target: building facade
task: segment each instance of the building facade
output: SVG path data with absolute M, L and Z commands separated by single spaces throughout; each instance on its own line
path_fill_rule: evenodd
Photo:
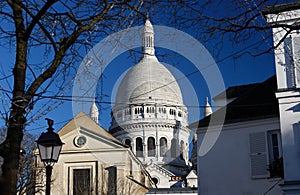
M 274 76 L 264 82 L 255 85 L 243 86 L 243 88 L 247 88 L 226 106 L 227 111 L 221 133 L 216 142 L 209 152 L 203 156 L 197 156 L 198 190 L 198 194 L 214 195 L 223 193 L 235 195 L 244 194 L 281 194 L 281 190 L 279 186 L 282 182 L 283 173 L 282 166 L 282 155 L 280 129 L 278 105 L 274 92 L 276 89 L 276 78 Z M 219 121 L 210 121 L 212 115 L 216 116 L 224 113 L 219 110 L 197 122 L 190 125 L 190 129 L 197 129 L 197 148 L 192 151 L 199 151 L 204 137 L 213 132 L 215 128 L 219 128 Z M 241 88 L 239 86 L 234 89 L 234 87 L 229 88 L 226 93 L 231 93 L 233 90 Z M 209 132 L 207 129 L 208 125 L 210 128 Z
M 274 46 L 278 46 L 274 49 L 275 55 L 275 64 L 278 87 L 276 94 L 278 100 L 280 113 L 280 126 L 282 138 L 283 159 L 284 167 L 284 184 L 281 186 L 284 194 L 300 194 L 300 127 L 299 123 L 300 113 L 299 105 L 300 101 L 300 35 L 299 31 L 300 13 L 300 3 L 298 2 L 289 4 L 285 4 L 267 8 L 263 13 L 273 30 L 273 36 Z
M 229 194 L 287 194 L 296 195 L 300 194 L 300 144 L 299 123 L 300 111 L 299 107 L 300 97 L 300 36 L 299 32 L 300 12 L 300 2 L 293 3 L 278 5 L 266 8 L 262 13 L 273 30 L 273 38 L 274 44 L 276 76 L 269 79 L 262 83 L 251 85 L 251 89 L 239 90 L 239 96 L 232 96 L 231 92 L 236 95 L 234 87 L 226 91 L 230 98 L 226 107 L 226 115 L 224 123 L 218 125 L 218 121 L 210 122 L 211 117 L 207 117 L 191 125 L 190 129 L 197 129 L 197 151 L 201 147 L 202 139 L 212 132 L 207 131 L 207 127 L 210 126 L 211 130 L 219 125 L 223 125 L 222 131 L 217 141 L 211 150 L 204 156 L 197 156 L 198 184 L 198 194 L 222 194 L 224 191 Z M 217 115 L 221 113 L 217 111 L 211 115 Z M 214 98 L 219 101 L 218 97 Z
M 51 182 L 51 194 L 60 195 L 98 195 L 96 194 L 107 195 L 136 194 L 145 194 L 151 188 L 156 188 L 149 174 L 130 149 L 115 138 L 99 125 L 89 116 L 82 112 L 60 129 L 58 133 L 61 139 L 64 144 L 58 161 L 53 167 Z M 44 185 L 41 186 L 37 185 L 36 194 L 45 194 Z M 45 182 L 45 175 L 40 174 L 36 181 L 40 184 Z M 44 169 L 44 165 L 38 156 L 36 164 L 39 169 Z M 93 112 L 93 116 L 97 118 L 97 112 Z

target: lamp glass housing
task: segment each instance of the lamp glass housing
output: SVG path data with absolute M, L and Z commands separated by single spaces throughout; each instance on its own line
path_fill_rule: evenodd
M 44 133 L 43 132 L 37 141 L 37 143 L 41 159 L 41 161 L 47 164 L 48 163 L 56 163 L 58 160 L 61 149 L 63 144 L 60 139 L 58 134 L 50 131 Z

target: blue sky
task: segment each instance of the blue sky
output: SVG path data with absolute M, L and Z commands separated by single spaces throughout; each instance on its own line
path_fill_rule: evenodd
M 275 74 L 274 65 L 274 58 L 273 54 L 265 54 L 257 57 L 253 57 L 247 54 L 240 57 L 237 55 L 245 51 L 252 51 L 251 44 L 259 40 L 263 40 L 266 47 L 270 46 L 272 42 L 271 38 L 265 38 L 266 34 L 270 35 L 271 31 L 264 34 L 256 34 L 253 39 L 238 45 L 231 42 L 226 39 L 222 41 L 223 47 L 217 52 L 221 53 L 217 56 L 212 54 L 215 53 L 214 46 L 214 41 L 204 45 L 213 56 L 222 75 L 226 87 L 261 82 Z M 131 55 L 127 51 L 112 61 L 105 70 L 103 80 L 98 85 L 98 94 L 102 86 L 102 92 L 103 98 L 96 101 L 111 102 L 112 92 L 116 82 L 122 74 L 136 63 L 141 56 L 139 54 Z M 54 120 L 56 131 L 73 118 L 72 106 L 72 102 L 68 101 L 64 101 L 44 116 L 30 124 L 26 128 L 30 133 L 37 134 L 46 129 L 46 121 L 43 119 L 47 117 Z M 182 56 L 166 49 L 156 48 L 158 58 L 162 62 L 170 65 L 168 68 L 176 67 L 182 74 L 187 75 L 191 72 L 195 71 L 195 66 Z M 194 113 L 193 106 L 201 106 L 205 105 L 205 98 L 210 96 L 207 85 L 204 80 L 200 72 L 187 77 L 188 80 L 192 85 L 197 94 L 197 97 L 199 101 L 197 105 L 189 105 L 189 112 Z M 14 52 L 7 47 L 5 49 L 0 46 L 0 52 L 1 78 L 11 74 L 11 68 L 13 64 Z M 98 104 L 101 111 L 99 118 L 99 123 L 106 129 L 108 129 L 111 121 L 110 114 L 111 104 L 107 103 Z M 1 87 L 6 90 L 10 89 L 12 85 L 12 80 L 10 76 L 7 80 L 2 80 Z M 40 57 L 38 52 L 31 52 L 30 58 L 39 59 Z M 43 105 L 43 100 L 40 104 L 36 105 L 33 112 L 37 112 Z M 194 33 L 191 29 L 183 30 L 194 37 Z M 151 23 L 161 25 L 165 22 L 155 20 Z M 189 122 L 193 122 L 199 118 L 192 118 Z M 73 95 L 69 89 L 66 95 Z M 2 92 L 2 100 L 6 97 Z M 202 115 L 202 108 L 200 111 L 200 118 Z M 9 105 L 9 101 L 3 103 Z M 0 126 L 4 126 L 3 120 Z M 136 49 L 141 51 L 141 48 Z
M 231 57 L 221 62 L 217 63 L 223 77 L 226 87 L 261 82 L 265 80 L 269 77 L 275 74 L 274 65 L 274 58 L 272 54 L 267 54 L 259 57 L 243 56 L 236 59 Z M 100 94 L 100 86 L 103 84 L 103 89 L 102 93 L 105 97 L 101 100 L 99 99 L 96 101 L 107 102 L 111 101 L 112 92 L 116 82 L 122 74 L 136 63 L 139 57 L 132 59 L 128 53 L 124 53 L 111 62 L 105 71 L 104 74 L 103 82 L 98 84 L 98 89 L 97 93 Z M 55 124 L 54 126 L 57 130 L 67 123 L 73 116 L 71 101 L 65 101 L 62 105 L 48 113 L 47 117 L 55 120 Z M 172 52 L 161 49 L 157 49 L 159 54 L 163 54 L 168 53 L 171 57 L 174 56 L 178 59 L 172 59 L 171 62 L 164 58 L 158 55 L 160 61 L 174 66 L 186 75 L 189 73 L 195 71 L 193 65 L 187 60 Z M 188 77 L 188 79 L 191 83 L 197 94 L 200 106 L 205 105 L 205 97 L 210 96 L 208 90 L 207 85 L 199 72 Z M 100 109 L 99 123 L 106 129 L 108 129 L 111 121 L 110 114 L 111 104 L 107 103 L 102 103 L 97 105 Z M 46 121 L 41 119 L 28 126 L 26 129 L 35 134 L 46 128 Z M 228 47 L 225 53 L 223 58 L 230 55 L 236 51 L 234 51 Z M 189 106 L 189 113 L 193 112 L 193 106 L 198 106 L 187 103 Z M 193 118 L 190 122 L 193 122 L 198 119 Z M 200 111 L 200 118 L 202 115 L 202 108 Z

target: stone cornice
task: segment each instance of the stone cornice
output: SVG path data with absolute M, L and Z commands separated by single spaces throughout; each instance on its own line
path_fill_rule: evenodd
M 189 133 L 190 131 L 187 127 L 183 126 L 177 126 L 176 124 L 164 123 L 156 124 L 158 123 L 138 123 L 136 124 L 131 124 L 119 126 L 110 130 L 110 133 L 114 135 L 114 136 L 125 133 L 128 133 L 128 131 L 134 132 L 135 130 L 140 131 L 141 129 L 145 129 L 146 130 L 150 128 L 158 128 L 163 131 L 164 129 L 166 130 L 173 129 L 177 128 L 186 132 Z

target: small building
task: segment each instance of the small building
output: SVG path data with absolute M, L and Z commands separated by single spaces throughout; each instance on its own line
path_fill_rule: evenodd
M 95 121 L 83 112 L 80 112 L 76 117 L 66 124 L 63 128 L 58 131 L 59 136 L 64 144 L 58 162 L 53 166 L 51 190 L 51 194 L 61 195 L 70 194 L 74 195 L 83 194 L 109 194 L 113 195 L 122 194 L 145 194 L 149 188 L 156 188 L 149 174 L 145 169 L 137 157 L 133 153 L 129 147 L 123 144 L 104 129 Z M 43 163 L 37 157 L 37 165 L 43 168 Z M 36 190 L 41 194 L 45 193 L 42 190 Z
M 278 184 L 282 183 L 282 155 L 279 116 L 278 104 L 275 96 L 276 86 L 276 78 L 273 76 L 264 82 L 250 87 L 233 100 L 226 106 L 227 110 L 224 123 L 219 121 L 210 121 L 210 119 L 220 114 L 223 114 L 222 110 L 218 110 L 201 120 L 190 125 L 190 129 L 197 129 L 197 150 L 193 151 L 198 151 L 201 146 L 204 136 L 209 136 L 219 125 L 223 125 L 222 130 L 215 144 L 206 155 L 197 157 L 198 189 L 198 193 L 207 195 L 224 194 L 238 195 L 243 194 L 273 194 L 271 195 L 281 194 L 281 190 Z M 211 131 L 206 131 L 209 125 Z M 234 89 L 230 87 L 230 92 Z
M 205 136 L 209 136 L 213 132 L 215 128 L 222 126 L 222 130 L 216 142 L 209 152 L 203 156 L 197 155 L 197 162 L 199 194 L 223 194 L 226 190 L 226 194 L 283 194 L 296 195 L 300 194 L 300 127 L 299 123 L 300 113 L 300 37 L 299 29 L 300 17 L 300 2 L 294 2 L 292 3 L 279 5 L 268 7 L 262 12 L 273 31 L 274 50 L 276 77 L 273 77 L 234 98 L 229 99 L 227 106 L 218 110 L 211 115 L 191 125 L 190 129 L 197 129 L 197 149 L 193 151 L 199 151 Z M 225 113 L 219 112 L 227 108 L 225 121 L 210 121 L 215 116 Z

